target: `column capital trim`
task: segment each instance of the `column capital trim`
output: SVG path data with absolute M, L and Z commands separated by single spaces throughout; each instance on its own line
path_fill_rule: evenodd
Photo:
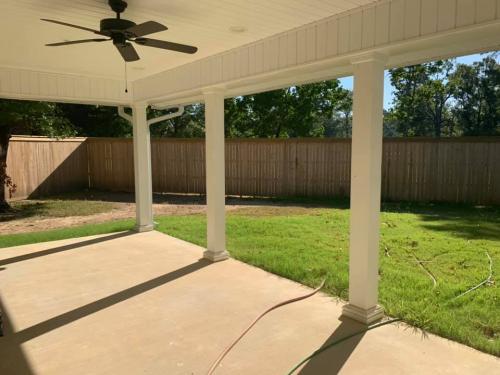
M 371 52 L 367 53 L 361 54 L 351 57 L 351 65 L 355 65 L 372 62 L 381 64 L 385 65 L 386 64 L 388 60 L 388 56 L 385 54 L 378 52 Z
M 134 108 L 138 107 L 142 107 L 147 108 L 149 105 L 150 104 L 146 101 L 137 101 L 139 102 L 135 102 L 131 103 L 130 107 Z
M 224 87 L 217 86 L 213 87 L 203 88 L 202 93 L 204 96 L 214 94 L 223 94 L 227 91 L 226 90 Z

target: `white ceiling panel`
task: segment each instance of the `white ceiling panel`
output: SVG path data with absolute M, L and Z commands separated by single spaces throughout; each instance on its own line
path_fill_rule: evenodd
M 376 0 L 165 0 L 130 0 L 128 9 L 121 17 L 138 23 L 153 20 L 168 26 L 170 30 L 150 36 L 154 38 L 198 46 L 199 52 L 194 55 L 187 55 L 140 46 L 136 48 L 142 60 L 128 64 L 129 80 L 134 80 L 268 37 L 272 35 L 371 3 Z M 113 18 L 114 14 L 104 0 L 0 0 L 0 66 L 86 75 L 95 77 L 120 78 L 124 77 L 124 63 L 111 42 L 75 45 L 55 48 L 45 47 L 45 43 L 91 38 L 96 35 L 79 30 L 42 22 L 39 18 L 50 18 L 98 30 L 100 18 Z M 232 32 L 231 27 L 244 28 L 244 32 Z

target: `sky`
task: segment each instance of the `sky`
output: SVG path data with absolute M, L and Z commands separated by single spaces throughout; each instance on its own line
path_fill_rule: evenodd
M 388 109 L 392 106 L 393 90 L 392 86 L 390 82 L 389 72 L 385 70 L 384 89 L 384 109 Z M 455 59 L 459 63 L 467 64 L 471 64 L 474 62 L 479 61 L 483 58 L 480 54 L 475 54 L 473 55 L 463 56 Z M 342 86 L 347 89 L 352 90 L 353 88 L 353 78 L 352 76 L 346 77 L 339 79 Z

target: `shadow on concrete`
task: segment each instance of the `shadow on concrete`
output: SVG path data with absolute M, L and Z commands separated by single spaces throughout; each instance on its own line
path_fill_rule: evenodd
M 364 333 L 362 333 L 326 350 L 310 360 L 298 373 L 301 375 L 310 375 L 327 374 L 329 375 L 338 374 L 364 336 Z M 360 323 L 354 321 L 348 318 L 341 318 L 341 323 L 339 326 L 322 346 L 321 348 L 324 348 L 333 342 L 360 331 L 361 331 L 367 327 Z
M 14 333 L 14 340 L 18 345 L 78 320 L 131 298 L 161 286 L 165 284 L 197 271 L 213 263 L 204 259 L 200 259 L 199 261 L 188 265 L 150 280 L 144 282 L 83 306 L 54 317 L 18 332 Z
M 35 252 L 22 255 L 10 258 L 0 260 L 0 266 L 11 264 L 36 258 L 53 254 L 76 249 L 87 246 L 99 243 L 116 239 L 128 236 L 137 233 L 132 231 L 122 232 L 96 238 L 88 240 L 77 242 L 70 244 L 58 247 Z
M 15 342 L 12 324 L 8 313 L 0 298 L 0 322 L 2 327 L 2 331 L 0 335 L 0 374 L 32 375 L 34 373 L 22 348 L 20 343 Z

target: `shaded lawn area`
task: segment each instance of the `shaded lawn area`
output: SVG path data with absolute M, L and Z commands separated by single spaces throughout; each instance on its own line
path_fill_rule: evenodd
M 493 208 L 450 205 L 384 204 L 381 221 L 380 268 L 380 300 L 389 315 L 399 317 L 416 326 L 496 355 L 500 354 L 500 294 L 494 278 L 500 273 L 500 208 Z M 234 258 L 310 286 L 316 286 L 324 276 L 328 278 L 324 290 L 346 300 L 348 291 L 348 237 L 349 211 L 346 204 L 319 202 L 297 202 L 283 201 L 290 206 L 245 207 L 227 214 L 227 248 Z M 133 219 L 69 228 L 47 232 L 0 236 L 1 247 L 133 229 Z M 202 246 L 205 245 L 206 222 L 203 214 L 178 216 L 158 217 L 157 230 Z M 488 277 L 489 262 L 486 252 L 492 257 L 494 281 L 456 300 L 452 299 Z M 435 288 L 432 276 L 438 281 Z
M 73 216 L 86 216 L 111 211 L 115 206 L 112 202 L 96 201 L 77 199 L 56 199 L 48 199 L 26 200 L 9 202 L 12 208 L 9 212 L 0 214 L 0 221 L 8 221 L 26 218 L 50 218 L 57 217 L 61 218 Z

